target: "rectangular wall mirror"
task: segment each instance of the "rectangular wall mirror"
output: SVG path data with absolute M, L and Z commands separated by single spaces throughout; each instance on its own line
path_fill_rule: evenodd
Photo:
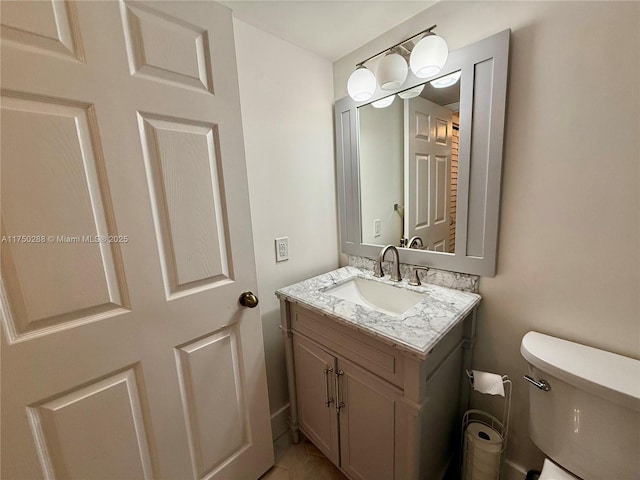
M 449 253 L 454 253 L 460 121 L 460 70 L 446 76 L 424 83 L 410 93 L 404 92 L 383 98 L 378 102 L 361 106 L 358 110 L 359 126 L 359 164 L 361 219 L 361 240 L 362 244 L 381 245 L 393 244 L 397 246 Z
M 495 276 L 499 216 L 500 182 L 510 34 L 508 30 L 450 53 L 446 65 L 436 77 L 425 80 L 414 77 L 411 73 L 402 88 L 395 93 L 379 90 L 369 102 L 357 102 L 348 97 L 335 102 L 341 241 L 343 253 L 375 258 L 384 245 L 392 244 L 399 247 L 401 262 L 484 276 Z

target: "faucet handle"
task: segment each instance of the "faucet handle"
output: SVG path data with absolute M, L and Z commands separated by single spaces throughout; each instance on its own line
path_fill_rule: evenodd
M 374 269 L 374 277 L 380 278 L 384 276 L 384 273 L 382 269 L 382 265 L 381 262 L 375 262 Z
M 418 271 L 422 270 L 426 272 L 428 270 L 427 268 L 419 267 L 414 267 L 414 268 L 412 272 L 411 278 L 408 283 L 408 284 L 414 286 L 420 286 L 421 282 L 419 278 Z

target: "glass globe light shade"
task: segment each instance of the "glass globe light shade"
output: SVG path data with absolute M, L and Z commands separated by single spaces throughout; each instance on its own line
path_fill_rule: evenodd
M 411 52 L 410 59 L 410 67 L 414 75 L 419 78 L 426 78 L 431 77 L 439 73 L 445 64 L 448 56 L 448 48 L 446 42 L 440 37 L 434 34 L 429 34 L 418 42 Z
M 376 77 L 378 81 L 378 84 L 382 90 L 394 90 L 400 88 L 406 79 L 408 72 L 408 67 L 404 58 L 400 55 L 396 53 L 391 53 L 384 56 L 376 68 Z
M 374 75 L 370 70 L 363 66 L 360 66 L 352 73 L 348 80 L 347 87 L 348 93 L 351 98 L 356 101 L 365 101 L 371 98 L 375 92 L 376 88 L 376 79 Z
M 431 85 L 435 88 L 445 88 L 454 84 L 457 83 L 461 76 L 461 71 L 457 71 L 445 76 L 439 78 L 430 82 Z
M 423 84 L 405 91 L 403 92 L 398 93 L 398 96 L 403 99 L 408 99 L 413 98 L 419 96 L 424 88 L 424 84 Z
M 375 108 L 384 108 L 392 104 L 395 98 L 395 95 L 390 95 L 392 96 L 386 97 L 384 98 L 371 103 L 371 105 Z

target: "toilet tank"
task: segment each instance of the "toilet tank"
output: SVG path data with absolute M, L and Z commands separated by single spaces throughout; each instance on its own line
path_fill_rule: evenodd
M 551 459 L 576 475 L 586 480 L 640 480 L 640 360 L 630 358 L 535 332 L 529 332 L 522 338 L 521 353 L 529 364 L 529 373 L 535 380 L 545 380 L 551 387 L 549 391 L 544 391 L 533 385 L 529 384 L 530 410 L 530 435 L 535 444 Z

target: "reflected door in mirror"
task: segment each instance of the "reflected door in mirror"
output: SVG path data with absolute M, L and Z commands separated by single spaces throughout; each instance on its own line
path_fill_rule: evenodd
M 405 101 L 407 127 L 405 191 L 405 234 L 407 238 L 420 237 L 423 249 L 441 252 L 452 252 L 454 246 L 450 244 L 451 182 L 452 178 L 451 169 L 453 118 L 453 112 L 449 109 L 419 96 Z

